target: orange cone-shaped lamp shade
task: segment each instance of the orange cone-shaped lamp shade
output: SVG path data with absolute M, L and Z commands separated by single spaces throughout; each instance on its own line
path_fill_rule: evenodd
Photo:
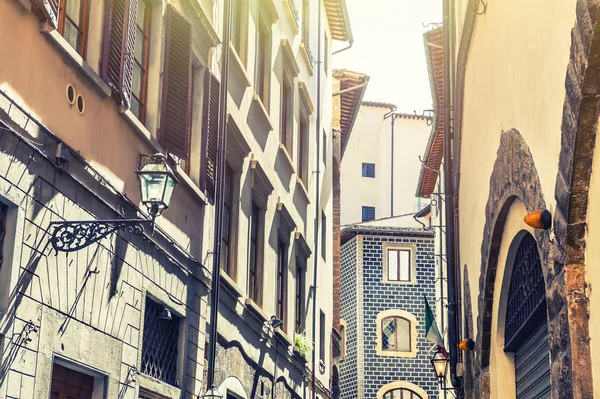
M 460 350 L 467 351 L 467 350 L 471 351 L 472 350 L 475 348 L 475 342 L 470 338 L 469 338 L 460 342 L 458 346 Z
M 533 228 L 547 230 L 551 227 L 552 223 L 552 215 L 548 210 L 544 209 L 542 210 L 538 210 L 527 214 L 524 218 L 525 223 Z

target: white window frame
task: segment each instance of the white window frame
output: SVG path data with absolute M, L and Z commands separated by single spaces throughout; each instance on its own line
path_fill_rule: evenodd
M 417 249 L 415 244 L 404 243 L 384 242 L 382 245 L 382 267 L 382 282 L 388 284 L 411 285 L 417 284 L 417 268 L 416 259 Z M 407 281 L 389 280 L 388 267 L 389 251 L 392 250 L 396 251 L 399 250 L 410 251 L 410 279 Z
M 418 352 L 417 347 L 417 331 L 418 321 L 414 315 L 406 311 L 399 309 L 391 309 L 380 312 L 377 316 L 376 321 L 376 352 L 378 356 L 399 357 L 416 357 Z M 383 349 L 383 342 L 382 321 L 389 317 L 400 317 L 409 321 L 411 338 L 410 351 L 392 351 Z

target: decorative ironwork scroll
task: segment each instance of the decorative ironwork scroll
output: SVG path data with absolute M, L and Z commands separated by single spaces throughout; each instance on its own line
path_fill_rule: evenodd
M 50 224 L 54 227 L 50 241 L 55 252 L 72 252 L 80 250 L 104 238 L 118 230 L 123 230 L 133 234 L 141 235 L 144 231 L 143 224 L 151 224 L 153 220 L 139 219 L 116 219 L 118 220 L 88 221 L 72 221 L 54 222 Z

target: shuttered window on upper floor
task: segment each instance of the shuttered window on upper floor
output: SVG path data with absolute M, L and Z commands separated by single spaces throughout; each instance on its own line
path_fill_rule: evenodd
M 214 203 L 217 175 L 218 142 L 219 138 L 219 124 L 218 120 L 219 114 L 219 101 L 220 83 L 212 73 L 206 71 L 204 75 L 204 97 L 203 108 L 202 131 L 201 165 L 200 188 L 207 197 L 210 203 Z
M 131 104 L 131 95 L 133 83 L 133 77 L 135 46 L 137 27 L 138 0 L 107 0 L 107 13 L 105 21 L 101 76 L 111 88 L 113 98 L 124 108 L 129 108 Z
M 162 89 L 160 126 L 158 134 L 158 140 L 165 150 L 187 161 L 190 153 L 190 131 L 192 103 L 192 26 L 190 21 L 182 14 L 169 4 L 167 11 L 165 37 L 165 44 Z

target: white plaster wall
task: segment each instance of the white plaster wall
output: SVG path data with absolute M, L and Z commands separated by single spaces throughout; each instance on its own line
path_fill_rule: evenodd
M 341 225 L 362 222 L 362 206 L 374 206 L 376 210 L 375 215 L 377 219 L 417 212 L 427 201 L 414 197 L 421 165 L 419 157 L 426 145 L 431 129 L 424 120 L 410 119 L 403 117 L 396 117 L 394 131 L 394 215 L 391 214 L 391 119 L 382 119 L 390 109 L 363 105 L 360 109 L 342 161 L 341 170 Z M 362 162 L 375 164 L 375 178 L 362 177 Z

